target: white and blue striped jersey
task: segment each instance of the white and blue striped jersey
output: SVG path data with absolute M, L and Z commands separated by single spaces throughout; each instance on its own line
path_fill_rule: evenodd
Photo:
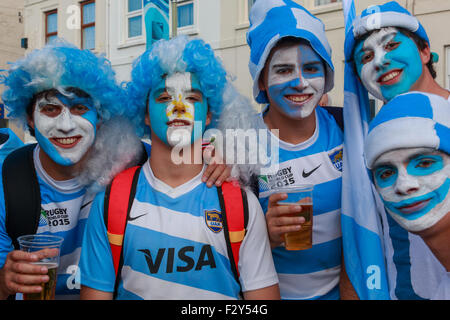
M 313 199 L 313 247 L 307 250 L 295 251 L 285 250 L 284 245 L 276 247 L 272 251 L 276 269 L 278 273 L 280 289 L 282 299 L 339 299 L 339 286 L 342 252 L 342 238 L 340 222 L 341 208 L 341 186 L 343 143 L 342 132 L 331 115 L 324 109 L 316 107 L 316 128 L 312 137 L 302 143 L 295 145 L 284 142 L 273 136 L 279 143 L 279 167 L 275 173 L 259 176 L 259 199 L 264 212 L 267 212 L 269 196 L 274 193 L 273 188 L 292 185 L 314 184 Z
M 209 188 L 201 180 L 202 172 L 191 180 L 174 189 L 155 177 L 147 160 L 142 169 L 138 179 L 135 198 L 133 202 L 124 238 L 123 251 L 123 265 L 116 299 L 239 299 L 240 287 L 232 273 L 225 240 L 222 222 L 222 215 L 216 187 Z M 263 213 L 256 197 L 248 191 L 249 218 L 247 232 L 240 249 L 239 261 L 240 283 L 244 292 L 264 288 L 278 283 L 277 275 L 274 267 Z M 80 263 L 81 279 L 82 285 L 105 292 L 114 292 L 115 273 L 103 215 L 104 203 L 104 192 L 97 195 L 92 206 L 83 244 Z
M 41 195 L 41 214 L 36 234 L 50 234 L 60 236 L 64 238 L 60 253 L 60 263 L 58 269 L 58 273 L 55 297 L 57 299 L 79 299 L 80 288 L 79 275 L 76 273 L 81 249 L 82 238 L 93 196 L 86 196 L 86 190 L 74 179 L 63 181 L 56 181 L 49 176 L 44 170 L 39 159 L 39 146 L 35 147 L 33 156 Z M 11 240 L 6 233 L 5 226 L 5 214 L 3 186 L 0 195 L 0 268 L 4 265 L 7 254 L 13 249 Z

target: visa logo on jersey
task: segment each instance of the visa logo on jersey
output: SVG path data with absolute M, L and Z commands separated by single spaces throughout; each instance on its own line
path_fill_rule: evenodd
M 154 274 L 160 272 L 163 259 L 166 255 L 166 260 L 165 273 L 182 272 L 186 272 L 192 270 L 198 271 L 205 267 L 209 266 L 211 269 L 216 268 L 216 265 L 213 253 L 210 245 L 203 245 L 198 255 L 198 247 L 190 246 L 183 247 L 178 249 L 174 248 L 159 248 L 156 254 L 156 257 L 152 255 L 151 251 L 148 249 L 141 249 L 137 251 L 144 253 L 144 254 L 150 273 Z M 196 258 L 197 254 L 199 258 Z

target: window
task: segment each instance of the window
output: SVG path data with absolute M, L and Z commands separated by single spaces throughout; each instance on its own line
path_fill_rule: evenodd
M 319 6 L 329 4 L 331 3 L 342 2 L 342 0 L 315 0 L 314 4 L 316 5 L 314 6 Z
M 178 28 L 180 28 L 188 26 L 192 26 L 194 23 L 194 5 L 193 1 L 187 1 L 189 2 L 185 2 L 178 4 L 177 9 L 177 17 L 178 19 L 177 24 Z
M 46 12 L 45 13 L 45 43 L 48 43 L 56 39 L 57 35 L 57 9 Z
M 95 49 L 95 0 L 90 0 L 81 2 L 81 38 L 82 49 L 88 49 L 92 50 Z
M 142 21 L 143 11 L 143 0 L 127 0 L 126 17 L 126 30 L 127 38 L 132 38 L 141 36 L 143 32 L 143 25 Z

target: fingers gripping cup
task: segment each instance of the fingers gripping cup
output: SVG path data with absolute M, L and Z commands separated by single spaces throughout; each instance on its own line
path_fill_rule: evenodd
M 301 216 L 305 218 L 305 222 L 301 225 L 301 229 L 298 231 L 286 233 L 284 234 L 286 250 L 301 250 L 310 249 L 312 246 L 313 206 L 313 185 L 303 185 L 299 186 L 293 186 L 277 189 L 277 192 L 282 193 L 286 193 L 288 197 L 284 200 L 278 201 L 278 205 L 301 205 L 301 212 L 288 215 L 290 216 Z
M 49 281 L 41 284 L 42 290 L 40 293 L 24 294 L 24 300 L 53 300 L 55 297 L 55 292 L 57 277 L 57 269 L 59 265 L 60 252 L 60 248 L 63 241 L 62 237 L 50 235 L 25 235 L 18 238 L 19 245 L 21 250 L 32 253 L 41 251 L 43 258 L 37 262 L 33 263 L 38 265 L 47 267 L 48 273 Z M 47 252 L 42 250 L 46 250 L 49 252 Z

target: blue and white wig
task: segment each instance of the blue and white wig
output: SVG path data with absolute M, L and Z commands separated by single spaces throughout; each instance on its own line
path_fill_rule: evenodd
M 89 50 L 81 50 L 61 38 L 42 48 L 34 50 L 26 56 L 11 64 L 10 69 L 3 73 L 0 79 L 5 88 L 2 98 L 9 112 L 8 117 L 18 120 L 22 125 L 26 125 L 27 108 L 29 108 L 35 95 L 47 90 L 56 89 L 63 94 L 68 87 L 74 87 L 82 90 L 92 98 L 100 121 L 106 121 L 116 115 L 122 115 L 127 113 L 124 101 L 125 96 L 122 89 L 116 84 L 114 72 L 108 60 L 103 55 L 96 55 Z
M 9 112 L 8 116 L 18 122 L 23 128 L 27 128 L 27 112 L 36 94 L 52 89 L 57 89 L 61 94 L 70 95 L 67 88 L 77 88 L 88 94 L 92 99 L 98 115 L 99 125 L 95 142 L 83 166 L 77 176 L 81 184 L 92 186 L 95 193 L 108 184 L 114 175 L 129 166 L 135 164 L 141 155 L 142 147 L 139 139 L 135 133 L 135 111 L 127 104 L 125 91 L 116 83 L 115 74 L 109 61 L 102 55 L 96 55 L 89 50 L 82 50 L 62 39 L 58 39 L 40 49 L 34 50 L 26 56 L 11 64 L 11 67 L 0 76 L 0 83 L 6 86 L 2 98 Z
M 255 100 L 259 103 L 269 103 L 268 99 L 265 91 L 260 91 L 258 81 L 271 51 L 282 38 L 293 37 L 306 40 L 320 57 L 324 60 L 326 69 L 325 84 L 325 93 L 331 91 L 334 86 L 334 67 L 331 59 L 332 51 L 326 36 L 324 24 L 303 7 L 291 0 L 267 0 L 263 1 L 256 1 L 252 6 L 249 17 L 250 22 L 250 26 L 247 33 L 247 42 L 251 50 L 250 55 L 249 69 L 253 80 L 253 93 Z
M 410 92 L 398 96 L 393 99 L 382 108 L 375 118 L 371 121 L 368 135 L 365 142 L 365 152 L 366 166 L 371 170 L 374 163 L 382 154 L 393 150 L 405 148 L 429 148 L 444 152 L 450 155 L 450 103 L 445 99 L 437 95 L 427 93 L 415 92 Z
M 128 100 L 138 110 L 137 114 L 140 124 L 138 131 L 142 135 L 149 134 L 149 128 L 145 126 L 144 120 L 148 102 L 148 96 L 153 87 L 157 86 L 165 75 L 187 72 L 195 74 L 198 78 L 203 96 L 208 100 L 208 111 L 212 114 L 211 123 L 206 129 L 206 138 L 216 130 L 224 137 L 223 145 L 217 145 L 225 163 L 231 164 L 232 170 L 231 177 L 238 178 L 244 185 L 249 183 L 250 176 L 259 172 L 261 165 L 235 164 L 231 158 L 229 160 L 224 148 L 227 129 L 240 129 L 244 130 L 262 128 L 263 124 L 256 110 L 248 99 L 237 91 L 219 59 L 215 54 L 212 48 L 201 39 L 190 39 L 186 36 L 179 36 L 170 40 L 160 40 L 144 53 L 134 62 L 130 81 L 127 85 Z M 250 157 L 258 149 L 245 145 L 236 145 L 233 154 L 245 154 Z M 227 136 L 234 140 L 237 136 Z
M 347 61 L 351 61 L 353 59 L 352 55 L 356 44 L 356 39 L 357 39 L 375 30 L 387 27 L 393 27 L 402 28 L 410 31 L 427 42 L 430 47 L 430 41 L 424 28 L 417 18 L 395 1 L 391 1 L 382 5 L 377 5 L 371 6 L 364 10 L 361 15 L 355 18 L 351 27 L 347 30 L 344 44 L 345 57 Z

